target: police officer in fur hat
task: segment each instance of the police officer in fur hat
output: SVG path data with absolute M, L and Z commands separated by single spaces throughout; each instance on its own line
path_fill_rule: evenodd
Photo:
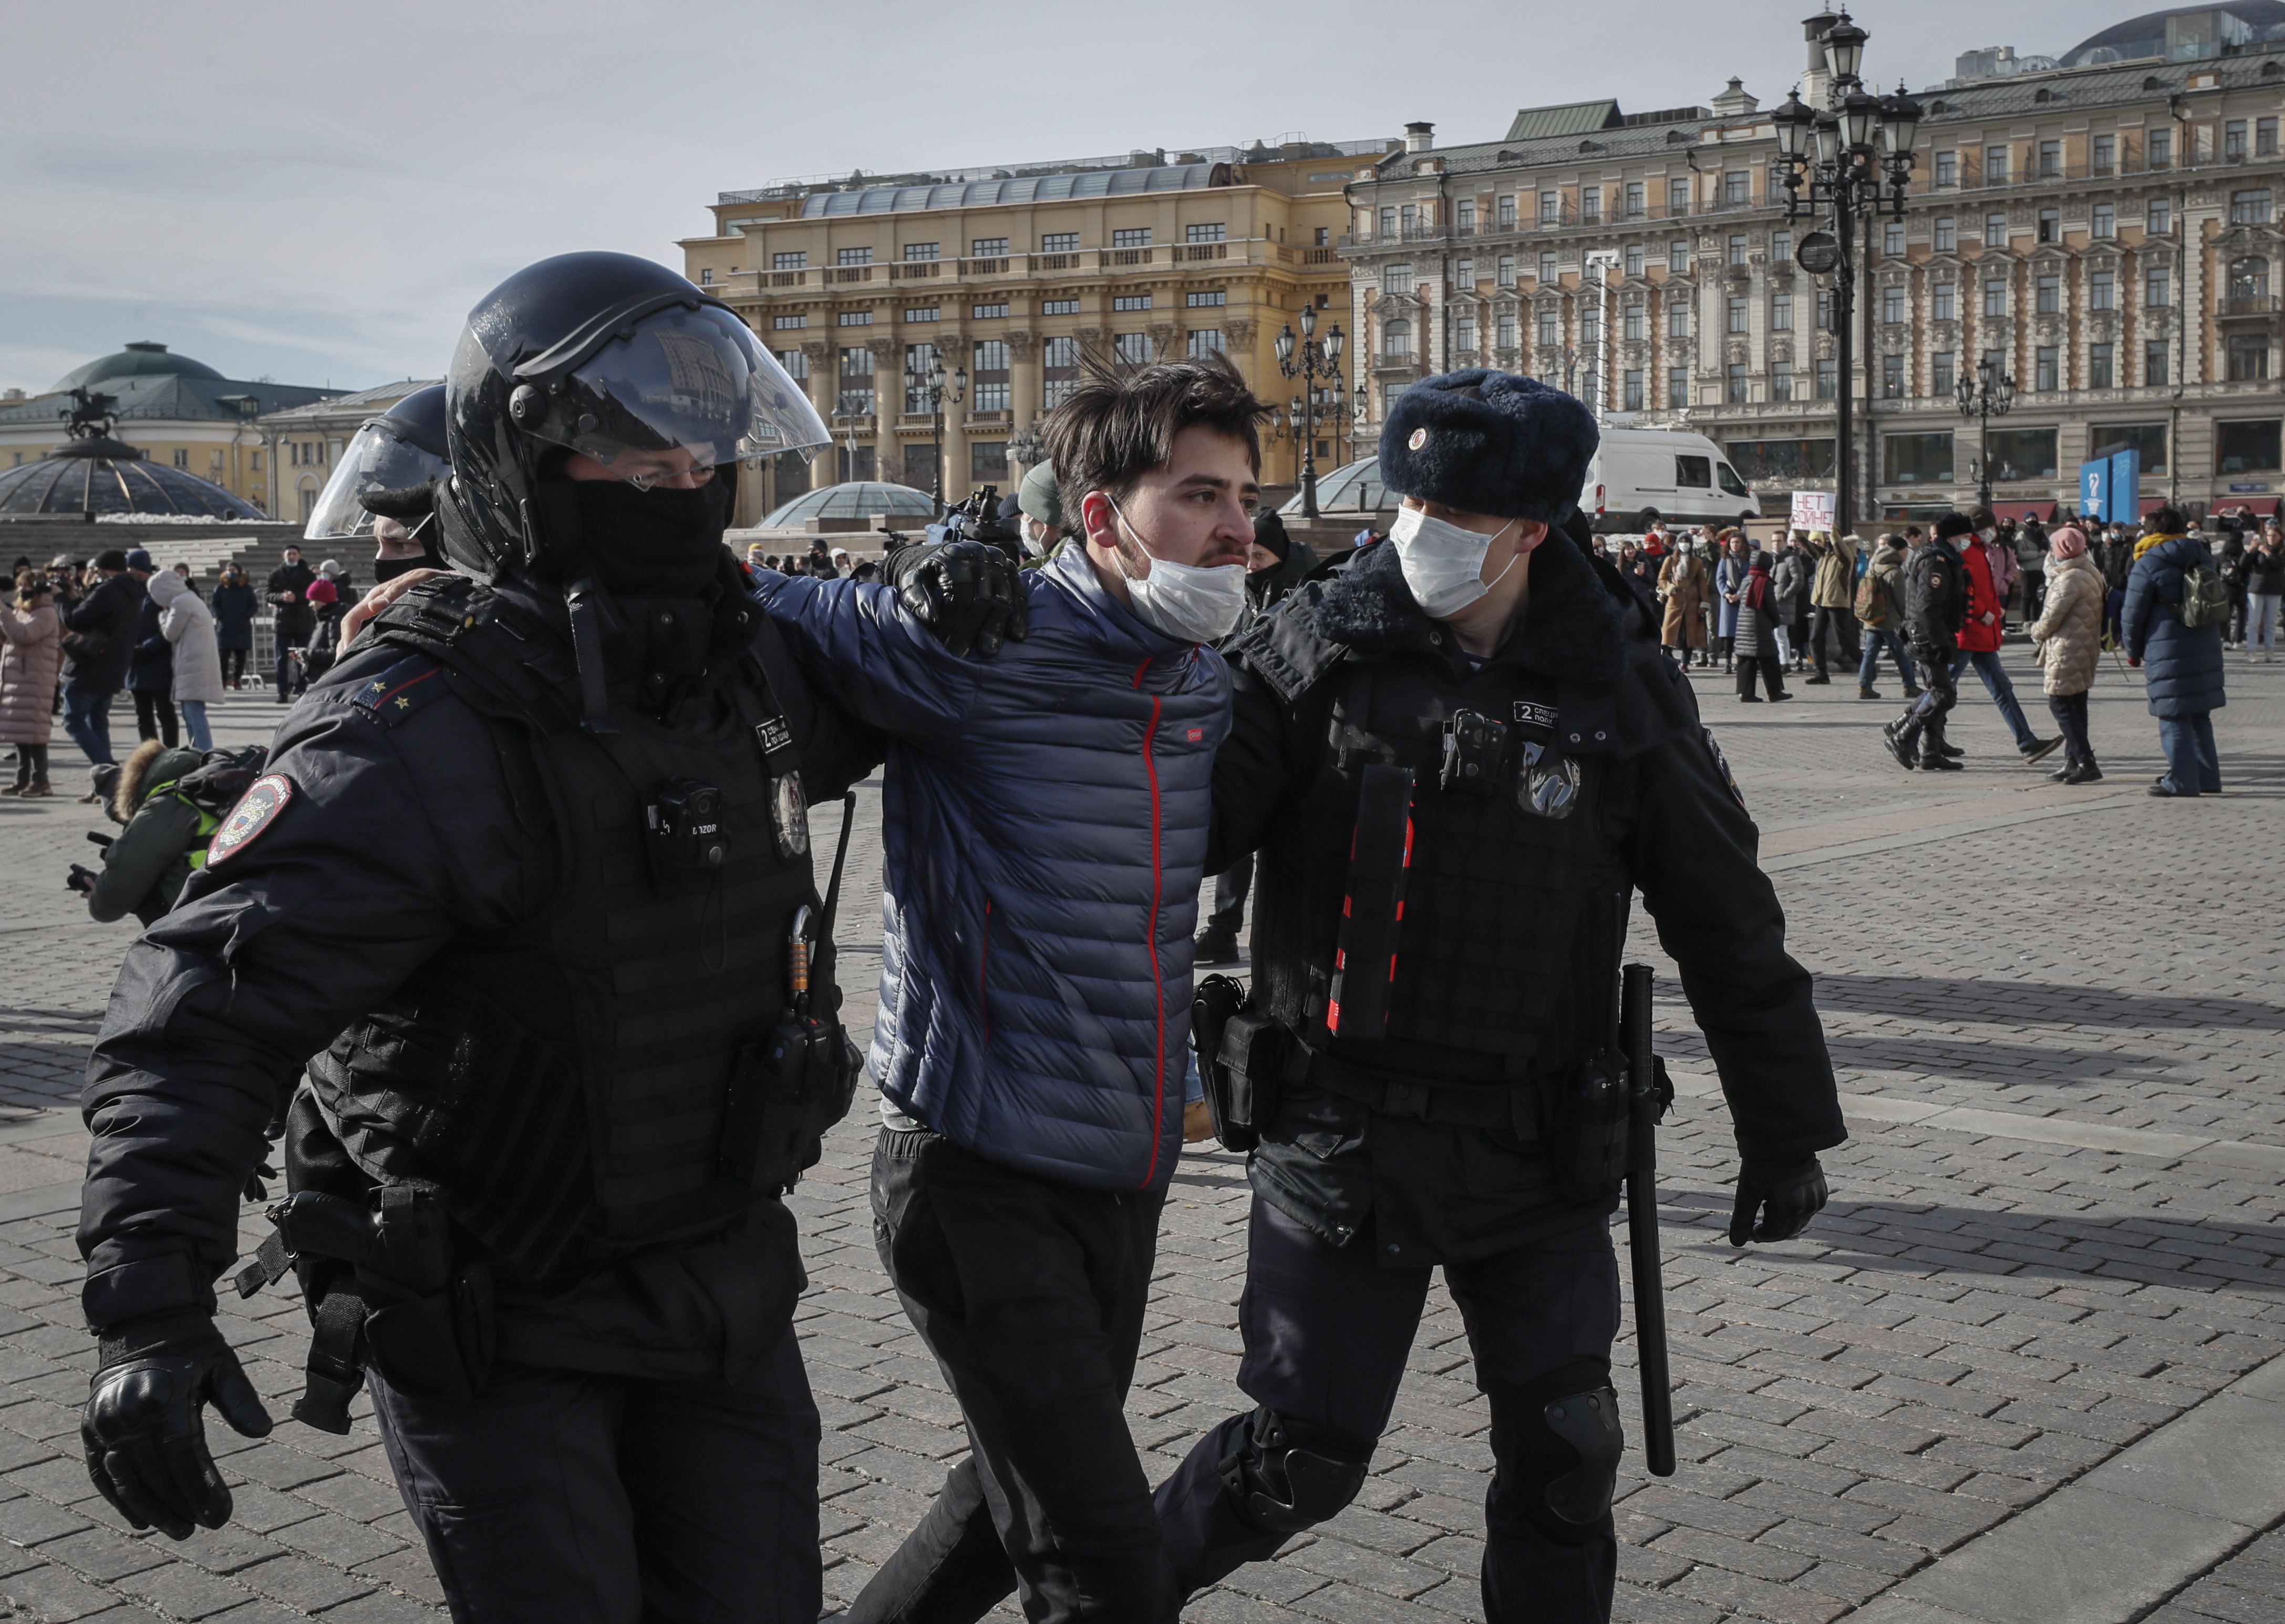
M 1783 914 L 1756 860 L 1756 831 L 1678 669 L 1661 656 L 1653 608 L 1591 551 L 1574 504 L 1598 432 L 1577 400 L 1526 378 L 1469 369 L 1417 384 L 1393 405 L 1379 445 L 1382 474 L 1403 504 L 1387 542 L 1299 590 L 1227 650 L 1236 679 L 1234 732 L 1217 757 L 1209 872 L 1258 850 L 1260 874 L 1252 994 L 1214 1043 L 1225 1140 L 1255 1143 L 1241 1386 L 1259 1407 L 1213 1430 L 1158 1494 L 1166 1551 L 1186 1589 L 1203 1588 L 1339 1511 L 1358 1492 L 1393 1407 L 1434 1268 L 1441 1265 L 1463 1314 L 1493 1424 L 1482 1593 L 1491 1622 L 1606 1620 L 1616 1565 L 1611 1500 L 1621 1446 L 1609 1366 L 1620 1294 L 1607 1225 L 1618 1187 L 1578 1181 L 1580 1079 L 1616 1047 L 1612 1011 L 1631 892 L 1642 890 L 1722 1076 L 1741 1155 L 1731 1242 L 1797 1236 L 1827 1198 L 1817 1155 L 1846 1137 L 1809 974 L 1785 952 Z

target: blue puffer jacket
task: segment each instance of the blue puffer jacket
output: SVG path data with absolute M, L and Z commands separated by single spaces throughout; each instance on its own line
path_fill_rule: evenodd
M 2208 713 L 2225 706 L 2222 628 L 2218 624 L 2188 629 L 2179 620 L 2184 571 L 2196 566 L 2214 567 L 2204 542 L 2184 535 L 2158 542 L 2132 563 L 2122 613 L 2122 629 L 2129 655 L 2144 661 L 2149 712 L 2163 719 Z
M 1191 987 L 1191 938 L 1208 829 L 1212 760 L 1229 726 L 1230 678 L 1219 655 L 1158 634 L 1108 597 L 1080 547 L 1025 575 L 1030 633 L 990 660 L 954 659 L 883 584 L 758 574 L 758 595 L 821 690 L 891 737 L 884 781 L 883 941 L 879 1010 L 868 1064 L 876 1083 L 898 1107 L 982 1157 L 1064 1182 L 1113 1189 L 1163 1187 L 1180 1152 Z

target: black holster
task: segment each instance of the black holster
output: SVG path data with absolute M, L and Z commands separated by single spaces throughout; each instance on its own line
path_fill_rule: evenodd
M 1598 1053 L 1567 1074 L 1551 1075 L 1544 1084 L 1543 1138 L 1559 1193 L 1569 1201 L 1602 1201 L 1615 1194 L 1626 1171 L 1632 1101 L 1630 1086 L 1620 1058 Z
M 1261 1134 L 1276 1118 L 1286 1069 L 1295 1051 L 1291 1034 L 1280 1022 L 1252 1007 L 1245 985 L 1226 975 L 1212 975 L 1199 981 L 1193 1008 L 1192 1037 L 1204 1094 L 1216 1137 L 1226 1149 L 1246 1153 L 1257 1146 Z
M 304 1392 L 293 1408 L 294 1418 L 337 1435 L 349 1432 L 348 1404 L 362 1385 L 368 1366 L 408 1395 L 449 1403 L 468 1402 L 488 1380 L 497 1349 L 491 1275 L 481 1259 L 461 1257 L 452 1225 L 437 1191 L 420 1185 L 380 1185 L 369 1204 L 319 1190 L 300 1189 L 267 1210 L 276 1229 L 235 1284 L 247 1298 L 293 1267 L 302 1288 L 314 1329 Z

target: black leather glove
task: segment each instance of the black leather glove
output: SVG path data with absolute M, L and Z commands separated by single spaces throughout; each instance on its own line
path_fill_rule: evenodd
M 1004 638 L 1022 641 L 1028 633 L 1028 602 L 1019 565 L 1006 551 L 985 543 L 962 540 L 938 545 L 905 547 L 890 555 L 883 564 L 883 579 L 897 591 L 904 606 L 957 657 L 996 655 Z
M 190 1538 L 194 1525 L 220 1529 L 231 1516 L 233 1500 L 206 1446 L 201 1410 L 210 1401 L 235 1430 L 246 1437 L 265 1437 L 273 1424 L 231 1348 L 205 1313 L 185 1311 L 126 1322 L 102 1334 L 98 1363 L 81 1429 L 91 1479 L 106 1499 L 137 1530 L 155 1526 L 176 1541 Z
M 1764 1243 L 1783 1241 L 1799 1236 L 1829 1199 L 1828 1187 L 1819 1162 L 1814 1155 L 1796 1161 L 1765 1161 L 1748 1158 L 1741 1165 L 1728 1237 L 1732 1246 L 1744 1246 L 1749 1239 Z

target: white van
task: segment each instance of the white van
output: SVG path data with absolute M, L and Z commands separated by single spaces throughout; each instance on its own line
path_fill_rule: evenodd
M 1713 440 L 1689 431 L 1606 428 L 1602 430 L 1598 451 L 1590 467 L 1579 504 L 1596 531 L 1640 533 L 1659 518 L 1674 524 L 1731 524 L 1760 517 L 1759 502 Z

